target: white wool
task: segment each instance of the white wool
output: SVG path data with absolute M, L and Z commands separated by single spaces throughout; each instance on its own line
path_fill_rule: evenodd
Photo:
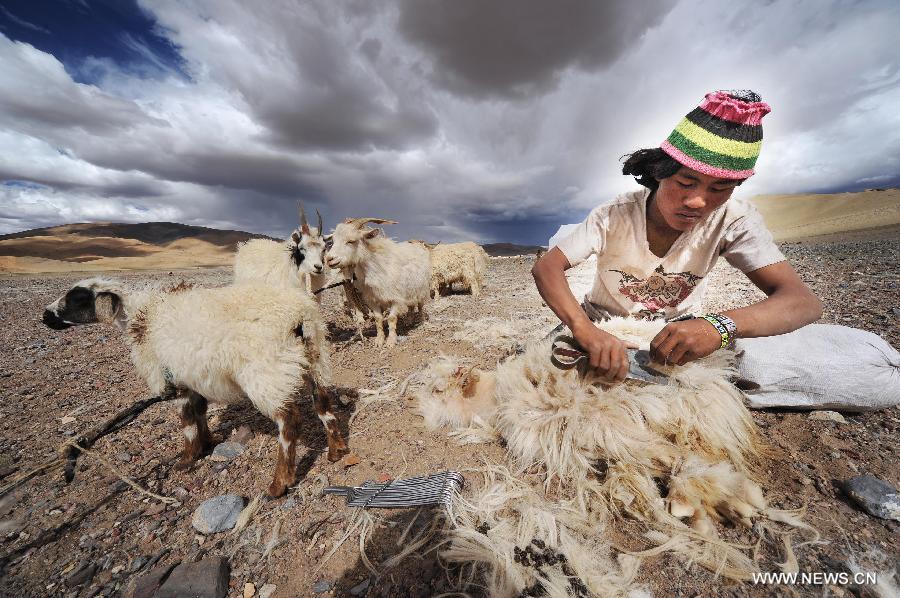
M 174 385 L 191 389 L 214 403 L 233 403 L 248 400 L 270 418 L 302 388 L 304 375 L 308 374 L 317 384 L 330 385 L 331 374 L 324 327 L 316 304 L 288 289 L 262 286 L 238 285 L 220 288 L 184 288 L 171 293 L 161 290 L 131 294 L 120 282 L 91 280 L 80 282 L 74 286 L 88 286 L 97 293 L 116 293 L 126 307 L 125 338 L 130 347 L 132 361 L 153 394 L 165 391 L 167 374 Z M 302 337 L 297 337 L 294 331 L 302 326 Z
M 239 245 L 235 255 L 234 270 L 234 283 L 239 284 L 262 283 L 271 286 L 293 288 L 308 291 L 306 270 L 298 270 L 291 257 L 291 250 L 292 242 L 279 242 L 266 239 L 252 239 Z
M 338 224 L 332 236 L 333 244 L 328 253 L 328 265 L 353 274 L 353 285 L 360 294 L 362 302 L 371 310 L 376 321 L 377 338 L 380 342 L 383 337 L 382 322 L 386 317 L 389 331 L 388 344 L 396 343 L 396 319 L 412 308 L 418 309 L 421 313 L 429 299 L 431 262 L 430 253 L 423 245 L 411 243 L 399 243 L 378 234 L 376 229 L 367 228 L 352 221 Z
M 432 266 L 431 273 L 431 284 L 432 292 L 436 298 L 443 289 L 447 289 L 456 282 L 471 292 L 472 296 L 479 297 L 488 263 L 488 257 L 485 251 L 478 245 L 472 242 L 451 244 L 440 244 L 433 247 L 431 251 Z
M 723 519 L 749 527 L 757 517 L 809 530 L 795 515 L 768 509 L 754 474 L 761 450 L 758 434 L 740 392 L 727 380 L 732 373 L 732 354 L 722 351 L 684 366 L 654 366 L 670 375 L 669 385 L 646 385 L 631 380 L 611 387 L 586 368 L 559 370 L 550 363 L 550 339 L 529 344 L 524 353 L 500 364 L 494 374 L 462 368 L 447 357 L 436 361 L 418 378 L 424 383 L 417 393 L 420 409 L 430 427 L 445 426 L 464 440 L 489 439 L 492 431 L 503 438 L 511 471 L 517 476 L 540 470 L 542 490 L 550 502 L 568 501 L 585 521 L 605 520 L 608 515 L 632 517 L 644 523 L 664 550 L 673 550 L 723 576 L 746 580 L 758 567 L 738 548 L 718 539 L 716 524 Z M 619 337 L 646 347 L 664 323 L 616 319 L 598 326 Z
M 487 465 L 480 469 L 484 476 L 482 488 L 476 495 L 466 500 L 457 498 L 451 510 L 452 527 L 447 547 L 441 554 L 442 560 L 462 567 L 464 582 L 461 591 L 484 584 L 490 596 L 508 597 L 521 595 L 523 590 L 536 585 L 541 586 L 548 596 L 565 597 L 574 594 L 574 583 L 583 583 L 592 596 L 622 596 L 631 588 L 639 561 L 627 556 L 617 562 L 611 558 L 609 546 L 601 542 L 604 520 L 586 520 L 576 505 L 566 501 L 548 501 L 529 484 L 503 466 Z M 527 550 L 544 555 L 551 554 L 554 562 L 535 566 L 534 561 L 524 562 L 515 556 Z M 566 560 L 555 561 L 561 554 Z

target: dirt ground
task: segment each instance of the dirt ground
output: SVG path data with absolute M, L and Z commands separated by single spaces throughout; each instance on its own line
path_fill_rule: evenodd
M 537 295 L 529 273 L 533 257 L 492 259 L 485 290 L 480 299 L 457 293 L 431 304 L 427 322 L 401 329 L 401 343 L 383 351 L 353 340 L 350 320 L 338 311 L 335 291 L 328 291 L 322 305 L 331 330 L 338 417 L 360 462 L 352 467 L 326 460 L 323 427 L 307 405 L 295 489 L 284 498 L 265 502 L 243 534 L 220 533 L 204 538 L 191 528 L 191 514 L 204 499 L 231 492 L 251 499 L 266 489 L 275 466 L 275 425 L 251 407 L 210 407 L 210 429 L 223 440 L 244 424 L 253 432 L 244 454 L 225 464 L 204 458 L 189 472 L 172 469 L 181 446 L 177 411 L 169 404 L 153 405 L 125 429 L 98 442 L 95 455 L 82 456 L 73 483 L 66 485 L 59 470 L 37 476 L 0 503 L 0 555 L 13 557 L 0 580 L 0 593 L 7 596 L 109 596 L 124 593 L 133 578 L 147 572 L 147 561 L 159 555 L 158 563 L 197 560 L 207 555 L 227 556 L 231 564 L 231 596 L 242 596 L 245 583 L 276 585 L 274 596 L 310 596 L 316 582 L 330 582 L 332 595 L 345 595 L 369 579 L 368 596 L 432 596 L 451 590 L 452 584 L 433 551 L 409 557 L 377 577 L 369 570 L 400 550 L 399 536 L 413 537 L 432 523 L 432 511 L 369 512 L 376 520 L 362 559 L 357 535 L 340 542 L 356 522 L 341 498 L 318 496 L 322 487 L 471 467 L 483 459 L 502 460 L 498 446 L 457 446 L 439 432 L 426 431 L 413 403 L 396 392 L 402 381 L 442 352 L 491 368 L 523 339 L 549 329 L 556 321 Z M 5 484 L 54 455 L 59 444 L 148 394 L 129 361 L 121 335 L 113 328 L 97 326 L 52 331 L 40 324 L 41 311 L 81 275 L 8 276 L 0 279 L 0 394 L 0 484 Z M 868 516 L 840 492 L 839 482 L 867 472 L 900 487 L 900 408 L 847 417 L 847 424 L 813 420 L 801 412 L 754 412 L 754 418 L 773 448 L 764 487 L 771 503 L 784 509 L 808 505 L 806 518 L 830 543 L 797 548 L 801 572 L 847 571 L 853 561 L 864 570 L 886 572 L 900 568 L 900 524 Z M 823 321 L 871 330 L 900 347 L 900 236 L 874 241 L 783 245 L 784 252 L 827 307 Z M 670 555 L 645 559 L 638 581 L 655 596 L 808 595 L 875 595 L 868 587 L 756 586 L 728 582 Z M 721 266 L 713 273 L 708 310 L 742 305 L 762 295 L 738 272 Z M 214 286 L 229 283 L 230 268 L 114 274 L 126 280 L 169 279 Z M 100 457 L 147 489 L 180 501 L 166 508 L 121 482 Z M 69 588 L 66 578 L 86 565 L 96 565 L 94 577 L 85 586 Z M 778 554 L 762 554 L 762 570 L 777 571 Z M 52 531 L 55 539 L 31 550 L 26 546 Z

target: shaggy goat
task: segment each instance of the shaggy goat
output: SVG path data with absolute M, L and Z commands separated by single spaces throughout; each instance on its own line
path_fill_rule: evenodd
M 180 285 L 172 289 L 127 292 L 118 282 L 101 279 L 82 280 L 44 310 L 43 323 L 57 331 L 77 324 L 112 323 L 124 331 L 134 365 L 153 394 L 161 394 L 170 383 L 183 399 L 181 418 L 185 442 L 179 468 L 188 468 L 212 442 L 206 419 L 207 401 L 227 404 L 249 400 L 258 410 L 275 421 L 280 434 L 275 476 L 267 492 L 272 496 L 281 496 L 294 481 L 296 445 L 300 422 L 299 398 L 306 390 L 314 394 L 316 410 L 326 430 L 330 460 L 337 461 L 347 450 L 329 406 L 330 363 L 323 324 L 316 304 L 286 288 L 243 285 L 206 289 Z
M 492 371 L 461 367 L 450 358 L 438 358 L 418 377 L 424 386 L 417 392 L 421 411 L 430 427 L 447 426 L 460 442 L 484 442 L 502 437 L 513 477 L 542 471 L 542 488 L 534 491 L 548 494 L 546 512 L 553 503 L 563 504 L 579 526 L 597 526 L 624 513 L 649 527 L 646 537 L 661 550 L 674 550 L 727 577 L 747 580 L 758 567 L 747 555 L 719 539 L 715 523 L 723 519 L 749 527 L 757 517 L 810 530 L 794 514 L 769 508 L 756 481 L 758 458 L 763 451 L 757 432 L 740 392 L 728 381 L 733 359 L 728 352 L 719 352 L 685 366 L 664 368 L 671 377 L 667 387 L 630 382 L 609 387 L 589 368 L 558 370 L 550 362 L 550 340 L 530 344 L 523 354 L 508 359 Z M 616 319 L 599 326 L 625 340 L 646 345 L 665 323 Z M 511 530 L 468 503 L 455 506 L 457 513 L 477 525 L 486 524 L 494 530 L 487 534 L 493 541 Z M 476 549 L 473 544 L 463 560 L 491 562 L 492 574 L 513 564 L 495 561 L 488 544 Z M 456 532 L 456 539 L 476 538 L 467 527 Z M 515 499 L 518 491 L 507 484 L 507 498 Z M 563 549 L 570 561 L 578 556 Z M 515 581 L 516 590 L 523 591 L 520 581 Z
M 398 317 L 414 307 L 424 317 L 424 304 L 429 298 L 431 263 L 429 251 L 418 244 L 398 243 L 381 235 L 379 230 L 365 227 L 366 223 L 387 224 L 396 224 L 392 221 L 374 218 L 358 218 L 339 223 L 330 237 L 333 244 L 327 253 L 327 263 L 330 267 L 352 272 L 354 287 L 359 291 L 363 303 L 371 310 L 376 322 L 376 343 L 380 345 L 385 341 L 383 326 L 386 310 L 388 327 L 387 346 L 396 345 L 396 327 Z
M 324 287 L 333 279 L 348 281 L 344 285 L 345 307 L 360 327 L 364 324 L 365 307 L 349 282 L 352 273 L 343 271 L 339 272 L 326 267 L 323 261 L 328 237 L 322 237 L 323 225 L 321 214 L 316 209 L 318 228 L 312 228 L 308 224 L 304 209 L 299 206 L 300 227 L 294 231 L 286 243 L 261 239 L 250 240 L 239 245 L 234 264 L 234 283 L 263 284 L 279 287 L 295 288 L 313 296 L 317 303 L 321 303 L 321 295 L 316 292 Z
M 413 242 L 422 244 L 431 251 L 432 268 L 431 275 L 431 295 L 436 298 L 447 293 L 454 283 L 459 283 L 475 297 L 479 296 L 488 262 L 488 257 L 485 251 L 476 243 L 468 242 L 449 244 L 430 244 L 418 240 Z
M 240 244 L 235 257 L 234 270 L 234 283 L 261 283 L 273 286 L 299 288 L 310 293 L 324 286 L 327 276 L 324 264 L 326 244 L 322 236 L 323 225 L 321 216 L 317 210 L 318 228 L 309 227 L 304 210 L 299 206 L 300 227 L 292 232 L 289 240 L 283 243 L 264 239 L 254 239 Z

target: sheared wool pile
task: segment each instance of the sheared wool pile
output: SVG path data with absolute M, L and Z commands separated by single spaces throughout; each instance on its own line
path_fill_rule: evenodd
M 630 588 L 637 566 L 633 561 L 615 563 L 603 534 L 605 527 L 629 519 L 643 523 L 649 555 L 670 549 L 730 579 L 749 579 L 758 566 L 745 549 L 720 540 L 716 526 L 724 520 L 753 529 L 761 538 L 775 530 L 769 522 L 776 521 L 816 534 L 793 513 L 768 508 L 753 468 L 763 452 L 754 423 L 739 391 L 728 381 L 732 373 L 732 355 L 722 351 L 684 366 L 658 367 L 671 377 L 667 386 L 627 382 L 609 387 L 589 369 L 558 370 L 550 363 L 550 340 L 531 343 L 523 354 L 510 358 L 492 372 L 464 366 L 445 356 L 432 362 L 419 377 L 420 385 L 416 392 L 422 414 L 430 427 L 445 427 L 459 442 L 488 442 L 502 439 L 507 449 L 507 464 L 480 468 L 486 477 L 485 487 L 476 498 L 459 501 L 454 510 L 455 526 L 444 558 L 449 562 L 478 564 L 469 566 L 473 582 L 486 583 L 491 595 L 510 596 L 542 591 L 549 595 L 622 595 Z M 616 319 L 598 326 L 620 338 L 646 347 L 665 323 Z M 539 556 L 542 566 L 535 567 L 535 540 L 556 557 Z

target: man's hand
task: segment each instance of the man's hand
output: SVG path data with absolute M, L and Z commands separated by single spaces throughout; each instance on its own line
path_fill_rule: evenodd
M 669 323 L 655 336 L 650 345 L 650 355 L 652 360 L 658 363 L 669 365 L 683 365 L 689 362 L 711 354 L 721 346 L 722 337 L 710 323 L 703 319 L 698 318 L 685 321 Z
M 597 370 L 603 378 L 610 382 L 620 382 L 624 380 L 629 368 L 629 362 L 626 349 L 631 348 L 637 348 L 636 344 L 626 342 L 596 327 L 586 319 L 584 324 L 577 326 L 573 333 L 575 338 L 581 346 L 590 355 L 589 364 Z

